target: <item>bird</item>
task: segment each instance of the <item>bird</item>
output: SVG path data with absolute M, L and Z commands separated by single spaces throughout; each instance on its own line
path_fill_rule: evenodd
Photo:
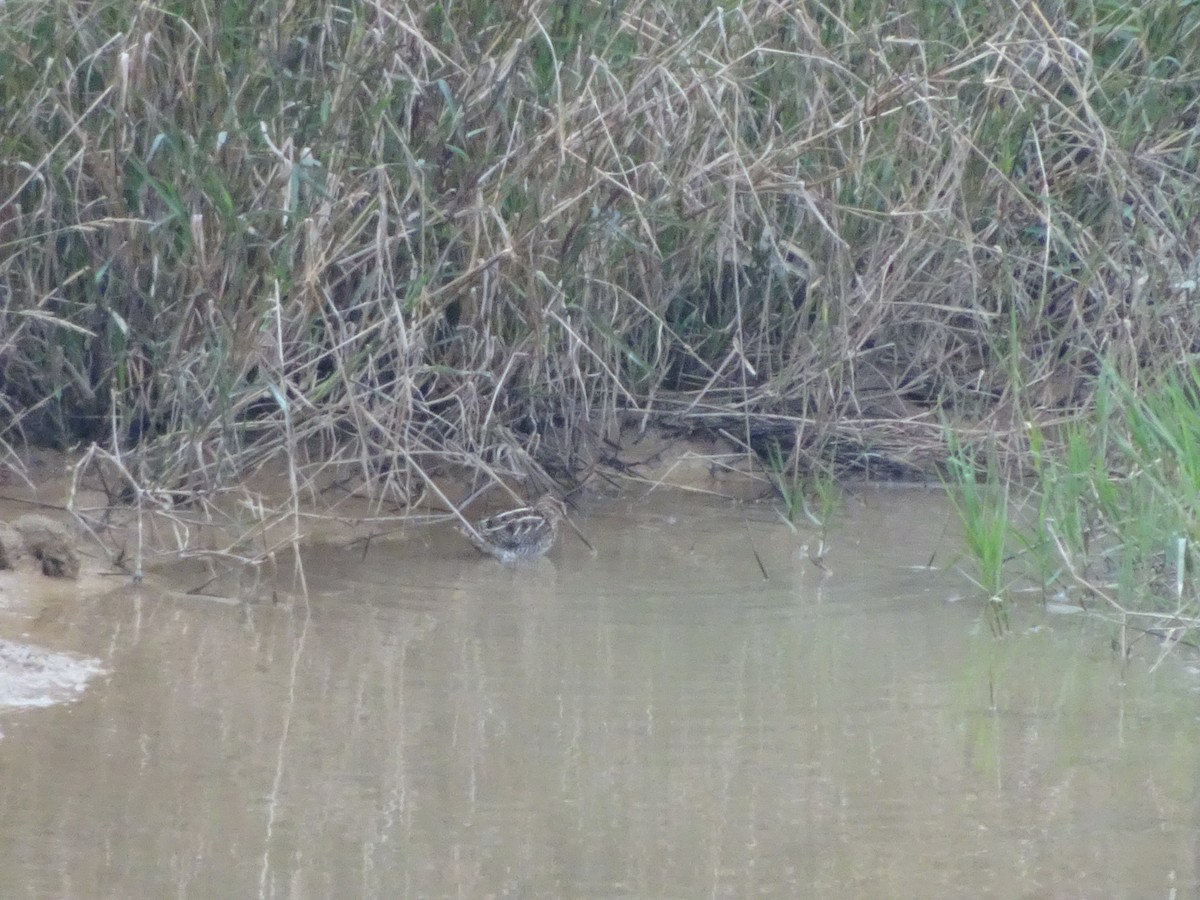
M 567 518 L 567 511 L 563 501 L 547 493 L 533 505 L 510 510 L 479 520 L 474 526 L 473 533 L 465 528 L 458 529 L 482 552 L 489 554 L 505 564 L 536 558 L 546 553 L 555 543 L 560 521 Z

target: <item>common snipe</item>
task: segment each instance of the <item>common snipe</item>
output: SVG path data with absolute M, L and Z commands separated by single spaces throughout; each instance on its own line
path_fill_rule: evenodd
M 557 498 L 547 493 L 532 506 L 509 510 L 481 520 L 474 525 L 474 535 L 465 528 L 459 528 L 481 552 L 491 554 L 505 564 L 524 559 L 530 559 L 543 555 L 553 546 L 557 536 L 559 522 L 567 517 L 566 506 Z

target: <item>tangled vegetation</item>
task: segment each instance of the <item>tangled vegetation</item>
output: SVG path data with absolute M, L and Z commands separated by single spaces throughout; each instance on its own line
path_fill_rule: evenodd
M 0 6 L 0 450 L 13 467 L 25 442 L 88 446 L 114 472 L 113 496 L 210 495 L 235 488 L 248 472 L 286 461 L 296 493 L 345 478 L 379 498 L 408 505 L 451 470 L 475 478 L 580 481 L 607 462 L 627 429 L 663 428 L 719 434 L 782 477 L 814 467 L 916 478 L 945 469 L 947 433 L 1009 474 L 1034 471 L 1063 423 L 1093 422 L 1102 371 L 1129 386 L 1171 367 L 1185 380 L 1200 334 L 1198 149 L 1200 5 L 1173 0 L 1019 3 L 745 0 L 447 0 L 443 3 L 53 0 Z

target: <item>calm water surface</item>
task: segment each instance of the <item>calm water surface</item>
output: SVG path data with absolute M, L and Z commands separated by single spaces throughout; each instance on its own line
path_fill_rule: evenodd
M 1118 666 L 1102 624 L 1030 609 L 1003 641 L 991 638 L 961 576 L 942 570 L 953 554 L 953 516 L 937 496 L 867 492 L 847 501 L 823 572 L 806 558 L 807 531 L 792 533 L 769 509 L 674 497 L 594 504 L 578 517 L 598 555 L 567 535 L 549 559 L 514 571 L 479 556 L 448 529 L 362 548 L 315 547 L 304 558 L 309 601 L 262 592 L 257 603 L 229 605 L 129 588 L 67 608 L 27 629 L 26 639 L 99 659 L 107 671 L 72 704 L 0 714 L 0 897 L 812 898 L 1174 898 L 1200 895 L 1197 773 L 1200 757 L 1196 680 L 1179 664 Z

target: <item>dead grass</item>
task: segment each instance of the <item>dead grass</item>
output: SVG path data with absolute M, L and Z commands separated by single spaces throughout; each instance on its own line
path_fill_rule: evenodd
M 1200 8 L 1153 0 L 1134 9 L 1119 3 L 971 7 L 933 3 L 824 3 L 541 2 L 221 4 L 58 1 L 0 5 L 0 449 L 11 466 L 22 443 L 96 444 L 119 493 L 227 491 L 258 469 L 284 461 L 299 495 L 347 482 L 383 501 L 408 506 L 453 471 L 476 482 L 529 482 L 528 495 L 588 477 L 627 422 L 727 434 L 750 454 L 782 447 L 787 463 L 821 461 L 889 477 L 926 475 L 944 458 L 944 421 L 1021 461 L 1025 423 L 1086 413 L 1102 361 L 1123 375 L 1196 354 L 1199 205 L 1196 135 Z

